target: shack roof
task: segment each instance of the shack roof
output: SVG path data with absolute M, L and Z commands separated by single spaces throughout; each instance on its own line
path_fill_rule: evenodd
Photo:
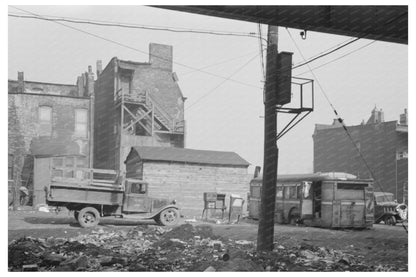
M 139 146 L 135 147 L 132 147 L 130 154 L 136 152 L 139 156 L 141 160 L 146 161 L 164 161 L 185 163 L 206 164 L 216 165 L 233 166 L 237 166 L 248 167 L 250 164 L 235 152 L 214 151 L 208 150 L 199 150 L 183 148 L 165 147 L 158 147 Z

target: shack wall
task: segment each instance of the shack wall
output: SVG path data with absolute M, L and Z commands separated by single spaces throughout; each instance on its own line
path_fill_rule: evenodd
M 143 161 L 143 179 L 149 183 L 149 196 L 164 198 L 175 199 L 182 212 L 186 217 L 201 216 L 204 207 L 203 196 L 204 192 L 226 193 L 226 205 L 229 206 L 229 198 L 230 194 L 236 194 L 241 196 L 245 201 L 243 211 L 246 211 L 247 195 L 249 191 L 249 182 L 252 176 L 247 174 L 247 167 L 193 164 Z

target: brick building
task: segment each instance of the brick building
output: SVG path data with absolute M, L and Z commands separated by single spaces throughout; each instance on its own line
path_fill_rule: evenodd
M 172 46 L 150 43 L 149 48 L 149 62 L 142 63 L 122 60 L 113 57 L 104 70 L 101 70 L 101 62 L 97 63 L 97 79 L 95 83 L 95 110 L 94 115 L 95 119 L 94 130 L 94 167 L 106 169 L 124 170 L 124 161 L 132 146 L 155 146 L 184 147 L 185 141 L 184 106 L 184 98 L 177 82 L 177 76 L 172 70 Z
M 375 181 L 374 187 L 376 191 L 381 191 L 390 192 L 394 194 L 399 202 L 407 201 L 408 169 L 408 130 L 407 109 L 405 109 L 404 114 L 400 115 L 400 122 L 394 121 L 384 122 L 384 111 L 374 108 L 368 121 L 356 126 L 348 126 L 347 128 L 358 148 L 374 175 Z M 328 125 L 316 124 L 313 136 L 314 144 L 314 172 L 346 172 L 364 178 L 371 178 L 371 175 L 358 151 L 354 146 L 344 130 L 336 119 L 332 125 Z
M 93 92 L 93 75 L 90 67 L 88 72 L 82 74 L 78 79 L 76 85 L 57 84 L 41 82 L 25 81 L 23 72 L 18 72 L 18 80 L 8 80 L 8 150 L 9 166 L 8 170 L 9 188 L 9 203 L 18 196 L 17 191 L 20 186 L 26 186 L 29 190 L 34 205 L 41 202 L 44 194 L 43 189 L 44 183 L 34 181 L 38 176 L 34 175 L 35 157 L 43 158 L 65 156 L 81 157 L 83 165 L 88 166 L 90 162 L 90 141 L 91 135 L 89 121 L 89 115 L 91 104 L 90 96 Z
M 164 147 L 154 147 L 141 146 L 132 148 L 126 160 L 127 177 L 143 179 L 149 183 L 149 195 L 155 197 L 168 198 L 176 200 L 181 209 L 181 213 L 187 216 L 201 216 L 204 205 L 203 198 L 203 192 L 214 192 L 227 194 L 226 205 L 229 206 L 229 195 L 234 194 L 240 195 L 247 201 L 246 197 L 249 190 L 249 182 L 252 176 L 247 173 L 248 162 L 235 153 L 231 152 L 199 150 L 182 148 Z

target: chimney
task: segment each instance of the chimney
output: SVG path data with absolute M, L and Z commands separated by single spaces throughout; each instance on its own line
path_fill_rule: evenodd
M 407 109 L 408 108 L 404 109 L 404 113 L 402 114 L 400 114 L 400 125 L 408 125 L 408 114 Z
M 18 74 L 18 78 L 17 76 L 18 81 L 18 85 L 17 90 L 18 93 L 23 93 L 25 90 L 24 78 L 24 74 L 23 70 L 21 73 L 19 70 Z
M 81 97 L 84 95 L 84 85 L 85 81 L 84 78 L 84 74 L 81 74 L 81 76 L 77 77 L 77 82 L 78 92 L 78 96 Z
M 254 178 L 257 178 L 259 176 L 261 169 L 261 167 L 260 166 L 256 166 L 255 169 L 254 174 Z
M 101 60 L 97 60 L 96 65 L 96 70 L 97 78 L 99 77 L 102 72 L 102 62 Z
M 85 74 L 86 80 L 86 87 L 85 91 L 84 96 L 89 96 L 93 94 L 94 92 L 94 74 L 92 71 L 92 67 L 90 64 L 88 67 L 88 73 Z
M 172 46 L 153 43 L 149 43 L 149 61 L 152 67 L 172 72 L 173 51 L 173 47 Z

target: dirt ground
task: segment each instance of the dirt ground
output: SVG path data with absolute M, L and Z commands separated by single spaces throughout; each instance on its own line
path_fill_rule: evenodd
M 408 270 L 408 235 L 402 226 L 391 226 L 376 224 L 372 229 L 358 230 L 337 230 L 299 226 L 283 225 L 275 225 L 275 244 L 288 248 L 301 245 L 307 245 L 328 248 L 341 251 L 362 258 L 365 263 L 373 265 L 393 266 Z M 102 219 L 99 226 L 92 229 L 82 229 L 69 212 L 51 213 L 32 211 L 9 211 L 8 218 L 8 242 L 24 237 L 42 238 L 51 237 L 69 238 L 90 233 L 97 229 L 108 230 L 128 230 L 140 225 L 155 225 L 154 221 L 130 221 L 108 218 Z M 234 240 L 244 240 L 256 242 L 258 222 L 251 220 L 243 220 L 238 224 L 218 224 L 199 221 L 192 223 L 192 225 L 209 225 L 213 230 L 214 234 Z M 185 223 L 182 218 L 180 224 Z

